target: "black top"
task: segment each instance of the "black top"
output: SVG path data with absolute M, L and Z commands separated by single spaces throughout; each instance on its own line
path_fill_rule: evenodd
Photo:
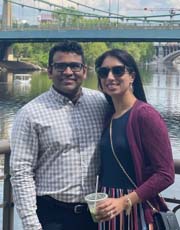
M 102 136 L 100 145 L 101 153 L 101 176 L 100 174 L 101 181 L 101 185 L 104 186 L 114 188 L 125 188 L 129 189 L 134 187 L 133 186 L 129 181 L 127 177 L 121 169 L 118 164 L 112 152 L 110 140 L 110 128 L 109 125 L 105 131 L 104 131 Z M 134 167 L 130 150 L 127 138 L 126 131 L 127 124 L 129 116 L 131 110 L 129 110 L 119 118 L 113 119 L 112 124 L 112 139 L 114 150 L 118 158 L 123 166 L 126 170 L 128 174 L 136 184 L 135 176 Z

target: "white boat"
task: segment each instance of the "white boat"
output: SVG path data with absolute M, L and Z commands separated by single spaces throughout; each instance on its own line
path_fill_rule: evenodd
M 14 83 L 23 84 L 29 84 L 31 80 L 31 76 L 33 75 L 29 74 L 14 74 Z

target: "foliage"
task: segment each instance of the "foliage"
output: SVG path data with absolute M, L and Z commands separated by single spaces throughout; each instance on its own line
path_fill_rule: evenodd
M 29 61 L 37 64 L 43 67 L 46 67 L 47 65 L 49 49 L 51 48 L 53 44 L 51 43 L 16 43 L 13 45 L 13 49 L 14 57 L 16 57 L 18 61 L 20 60 L 29 59 Z
M 82 18 L 81 16 L 77 16 L 79 15 L 79 11 L 74 9 L 73 7 L 70 7 L 69 10 L 65 9 L 57 9 L 53 12 L 52 17 L 54 18 L 54 22 L 58 23 L 58 25 L 62 26 L 60 27 L 64 26 L 64 27 L 68 25 L 74 26 L 72 25 L 77 25 L 79 20 L 83 19 Z M 68 13 L 69 11 L 69 15 Z
M 152 59 L 154 52 L 153 44 L 151 43 L 122 43 L 112 42 L 114 43 L 108 42 L 109 43 L 101 42 L 89 42 L 87 43 L 81 43 L 84 50 L 85 55 L 86 63 L 88 66 L 93 67 L 94 65 L 95 59 L 102 53 L 109 49 L 116 48 L 124 49 L 128 51 L 135 59 L 138 62 L 148 62 Z M 47 67 L 48 57 L 49 52 L 50 48 L 55 44 L 53 43 L 27 43 L 23 44 L 17 43 L 13 45 L 14 58 L 15 57 L 19 61 L 25 59 L 37 64 L 41 66 L 42 67 Z
M 153 43 L 144 42 L 136 43 L 130 42 L 132 43 L 123 42 L 125 43 L 109 43 L 108 47 L 109 46 L 111 48 L 117 48 L 126 50 L 134 57 L 137 62 L 147 62 L 151 61 L 155 51 L 153 45 Z
M 106 44 L 102 42 L 103 43 L 98 42 L 100 43 L 94 42 L 90 42 L 88 43 L 84 43 L 82 44 L 84 51 L 86 59 L 86 64 L 91 67 L 95 66 L 94 65 L 95 59 L 102 53 L 108 49 L 107 45 Z
M 27 44 L 28 43 L 22 44 L 17 43 L 13 45 L 13 49 L 14 55 L 19 61 L 19 58 L 24 57 L 28 58 L 31 57 L 32 53 L 32 47 Z

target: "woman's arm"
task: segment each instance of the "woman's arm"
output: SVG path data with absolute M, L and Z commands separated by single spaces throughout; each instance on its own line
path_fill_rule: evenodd
M 142 169 L 144 170 L 142 173 L 144 178 L 144 182 L 136 189 L 136 192 L 142 201 L 144 201 L 156 196 L 157 194 L 165 189 L 174 182 L 174 178 L 175 174 L 174 169 L 174 163 L 173 159 L 171 146 L 167 128 L 164 121 L 159 113 L 155 109 L 150 106 L 147 106 L 142 108 L 139 114 L 139 128 L 141 141 L 142 145 L 142 149 L 145 161 Z

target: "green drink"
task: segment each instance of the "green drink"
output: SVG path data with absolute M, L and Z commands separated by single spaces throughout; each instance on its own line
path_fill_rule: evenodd
M 91 208 L 90 210 L 91 216 L 94 222 L 98 222 L 98 221 L 95 216 L 96 212 L 96 209 L 95 208 Z
M 90 194 L 86 196 L 85 197 L 85 201 L 87 202 L 92 218 L 94 222 L 98 222 L 98 221 L 95 216 L 96 212 L 96 204 L 103 201 L 104 200 L 108 198 L 108 195 L 105 193 L 94 193 Z

